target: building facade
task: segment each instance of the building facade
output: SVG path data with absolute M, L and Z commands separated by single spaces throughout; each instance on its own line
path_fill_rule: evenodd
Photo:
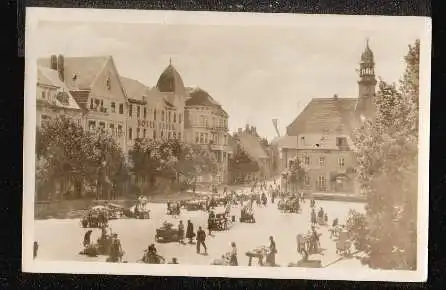
M 373 119 L 375 111 L 374 101 L 376 82 L 374 71 L 375 64 L 373 54 L 368 43 L 361 57 L 358 86 L 358 98 L 339 98 L 336 94 L 331 98 L 313 98 L 299 115 L 287 128 L 286 136 L 276 138 L 273 142 L 279 153 L 279 167 L 282 173 L 282 188 L 290 189 L 289 178 L 290 162 L 298 160 L 305 172 L 302 188 L 307 191 L 314 192 L 327 192 L 360 193 L 355 171 L 356 164 L 354 143 L 352 139 L 353 130 L 367 119 Z
M 113 136 L 126 155 L 138 139 L 149 140 L 159 140 L 176 139 L 190 143 L 209 146 L 218 161 L 218 173 L 214 176 L 201 176 L 198 181 L 222 183 L 227 181 L 228 161 L 232 148 L 228 144 L 228 115 L 224 110 L 209 94 L 202 90 L 186 88 L 180 75 L 171 62 L 161 74 L 155 87 L 149 87 L 139 81 L 119 75 L 112 57 L 68 57 L 53 55 L 49 58 L 38 59 L 38 79 L 36 91 L 37 109 L 37 126 L 46 119 L 62 114 L 76 119 L 87 130 L 94 131 L 101 130 Z
M 198 177 L 199 182 L 227 183 L 228 177 L 228 162 L 232 149 L 228 142 L 228 115 L 218 102 L 217 102 L 205 91 L 199 88 L 191 89 L 189 95 L 186 101 L 185 112 L 185 118 L 184 137 L 186 142 L 192 144 L 197 144 L 208 147 L 215 156 L 217 163 L 218 170 L 216 175 L 209 174 L 205 174 Z
M 74 99 L 66 85 L 60 80 L 57 71 L 43 67 L 39 67 L 37 74 L 36 103 L 36 123 L 39 128 L 46 120 L 54 118 L 60 115 L 66 116 L 75 120 L 81 125 L 83 121 L 83 115 L 82 111 Z

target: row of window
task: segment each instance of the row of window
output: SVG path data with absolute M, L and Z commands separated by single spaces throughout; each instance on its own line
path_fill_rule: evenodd
M 158 138 L 157 131 L 154 129 L 151 135 L 153 136 L 149 136 L 149 134 L 147 134 L 147 129 L 143 129 L 139 128 L 136 129 L 136 134 L 137 135 L 133 136 L 133 128 L 129 128 L 128 131 L 128 140 L 138 139 L 140 138 L 145 139 L 147 138 L 156 139 Z M 181 139 L 181 132 L 176 133 L 178 132 L 167 131 L 169 132 L 164 131 L 160 131 L 160 135 L 159 136 L 160 138 L 177 139 Z
M 339 168 L 343 168 L 345 164 L 345 160 L 343 156 L 339 156 L 338 159 L 338 164 Z M 324 156 L 320 156 L 319 159 L 319 165 L 322 167 L 326 165 L 326 157 Z M 309 165 L 310 163 L 310 156 L 304 156 L 301 161 L 306 165 Z M 292 162 L 293 161 L 290 161 L 289 166 L 290 167 Z
M 90 110 L 99 112 L 106 113 L 108 112 L 108 110 L 107 106 L 104 105 L 104 100 L 93 98 L 90 100 L 89 108 Z M 111 102 L 110 107 L 110 112 L 112 113 L 116 113 L 117 105 L 115 102 Z M 124 105 L 125 104 L 121 103 L 119 104 L 118 105 L 118 113 L 120 114 L 124 114 Z
M 136 116 L 137 118 L 141 118 L 141 113 L 143 119 L 147 119 L 148 111 L 152 114 L 153 118 L 153 120 L 157 121 L 157 112 L 159 115 L 159 110 L 153 109 L 148 108 L 144 106 L 130 104 L 129 107 L 128 113 L 130 118 L 131 116 L 132 118 L 134 110 L 133 109 L 135 106 L 136 110 Z M 176 112 L 161 110 L 161 121 L 171 123 L 177 123 L 181 124 L 182 122 L 182 114 L 180 113 L 177 114 Z
M 138 127 L 146 127 L 154 129 L 156 128 L 156 124 L 155 121 L 144 121 L 138 120 Z M 174 130 L 175 128 L 174 124 L 164 123 L 160 123 L 162 122 L 158 123 L 158 128 L 161 129 L 170 130 Z
M 227 137 L 226 133 L 223 137 L 223 140 L 221 140 L 220 135 L 215 133 L 203 133 L 195 132 L 195 143 L 198 144 L 209 144 L 211 140 L 214 144 L 225 145 L 227 145 Z
M 108 130 L 112 135 L 121 136 L 123 133 L 123 126 L 120 124 L 118 124 L 115 128 L 115 124 L 111 123 L 110 122 L 107 130 L 105 122 L 100 121 L 98 122 L 91 120 L 88 123 L 88 129 L 91 131 L 93 131 L 97 129 L 98 128 L 105 131 Z M 98 124 L 98 127 L 96 127 L 96 124 Z
M 227 128 L 227 119 L 212 117 L 212 122 L 209 122 L 209 117 L 205 115 L 192 115 L 191 118 L 191 122 L 193 126 L 197 126 L 209 128 L 209 127 L 222 128 Z
M 143 119 L 147 119 L 148 112 L 152 113 L 153 120 L 157 120 L 157 112 L 159 115 L 159 110 L 148 108 L 144 106 L 130 104 L 128 108 L 128 113 L 131 118 L 133 116 L 134 106 L 136 110 L 136 117 L 141 119 L 141 114 Z M 176 112 L 167 111 L 167 113 L 163 110 L 161 110 L 161 121 L 165 121 L 170 123 L 174 123 L 178 122 L 180 125 L 182 122 L 182 115 L 180 112 L 177 116 Z M 90 101 L 90 110 L 95 111 L 106 113 L 108 112 L 108 108 L 104 104 L 104 100 L 92 98 Z M 117 105 L 119 114 L 124 114 L 124 103 L 117 104 L 116 102 L 110 102 L 110 113 L 117 113 Z

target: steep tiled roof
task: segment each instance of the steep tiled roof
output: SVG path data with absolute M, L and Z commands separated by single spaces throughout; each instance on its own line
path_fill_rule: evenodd
M 83 109 L 87 109 L 87 105 L 89 94 L 90 96 L 90 91 L 88 90 L 77 90 L 75 91 L 70 91 L 71 94 L 76 101 L 80 108 L 81 107 Z
M 61 89 L 61 93 L 66 94 L 68 98 L 68 103 L 62 103 L 57 97 L 55 102 L 55 106 L 79 110 L 80 108 L 76 102 L 74 98 L 65 84 L 59 78 L 58 72 L 49 68 L 45 67 L 38 66 L 37 80 L 40 84 L 52 86 L 56 87 Z
M 241 134 L 243 135 L 237 135 L 236 139 L 238 140 L 240 145 L 245 152 L 254 160 L 256 160 L 256 161 L 260 159 L 266 158 L 269 156 L 267 154 L 260 143 L 260 138 L 251 135 L 245 134 Z
M 142 101 L 144 96 L 144 99 L 148 97 L 149 88 L 147 86 L 140 82 L 136 80 L 130 78 L 124 77 L 120 77 L 121 81 L 122 84 L 127 97 L 136 100 Z
M 112 57 L 108 56 L 101 56 L 97 57 L 64 57 L 64 78 L 66 83 L 70 90 L 83 90 L 90 89 L 93 83 L 106 64 L 106 62 Z M 38 64 L 47 67 L 51 69 L 50 58 L 43 58 L 38 60 Z M 77 78 L 75 82 L 72 81 L 74 77 Z
M 287 135 L 293 136 L 303 133 L 319 133 L 323 132 L 327 133 L 342 132 L 350 134 L 353 126 L 354 126 L 354 111 L 357 99 L 355 98 L 313 98 L 301 113 L 287 128 Z
M 193 89 L 189 88 L 189 97 L 186 101 L 186 106 L 199 106 L 212 107 L 221 110 L 224 114 L 228 115 L 227 114 L 226 112 L 222 107 L 209 93 L 202 89 L 197 87 L 198 88 Z

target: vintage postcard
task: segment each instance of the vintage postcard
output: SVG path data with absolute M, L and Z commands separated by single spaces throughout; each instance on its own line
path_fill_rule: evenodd
M 100 273 L 122 275 L 202 276 L 257 278 L 400 281 L 426 281 L 427 275 L 429 134 L 431 19 L 418 17 L 396 17 L 272 14 L 29 8 L 26 14 L 26 58 L 23 219 L 23 272 Z

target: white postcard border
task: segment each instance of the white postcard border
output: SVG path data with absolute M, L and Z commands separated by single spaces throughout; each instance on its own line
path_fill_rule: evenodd
M 423 17 L 362 16 L 318 15 L 206 12 L 164 11 L 79 9 L 46 8 L 26 8 L 25 49 L 25 78 L 23 159 L 23 211 L 22 234 L 22 268 L 23 272 L 48 273 L 96 274 L 129 275 L 175 276 L 254 278 L 295 279 L 334 280 L 416 282 L 427 281 L 429 189 L 429 150 L 431 38 L 431 19 Z M 34 238 L 35 149 L 36 133 L 36 109 L 35 86 L 37 79 L 37 56 L 33 53 L 32 46 L 39 40 L 36 32 L 39 21 L 102 22 L 116 21 L 116 19 L 123 23 L 145 23 L 199 25 L 210 25 L 305 26 L 347 27 L 356 26 L 359 20 L 363 29 L 372 29 L 376 23 L 392 25 L 393 22 L 418 21 L 421 32 L 420 80 L 419 157 L 418 236 L 417 271 L 406 271 L 338 269 L 316 269 L 289 267 L 244 267 L 181 265 L 152 265 L 131 263 L 75 262 L 68 261 L 58 262 L 37 261 L 33 259 L 32 250 Z

